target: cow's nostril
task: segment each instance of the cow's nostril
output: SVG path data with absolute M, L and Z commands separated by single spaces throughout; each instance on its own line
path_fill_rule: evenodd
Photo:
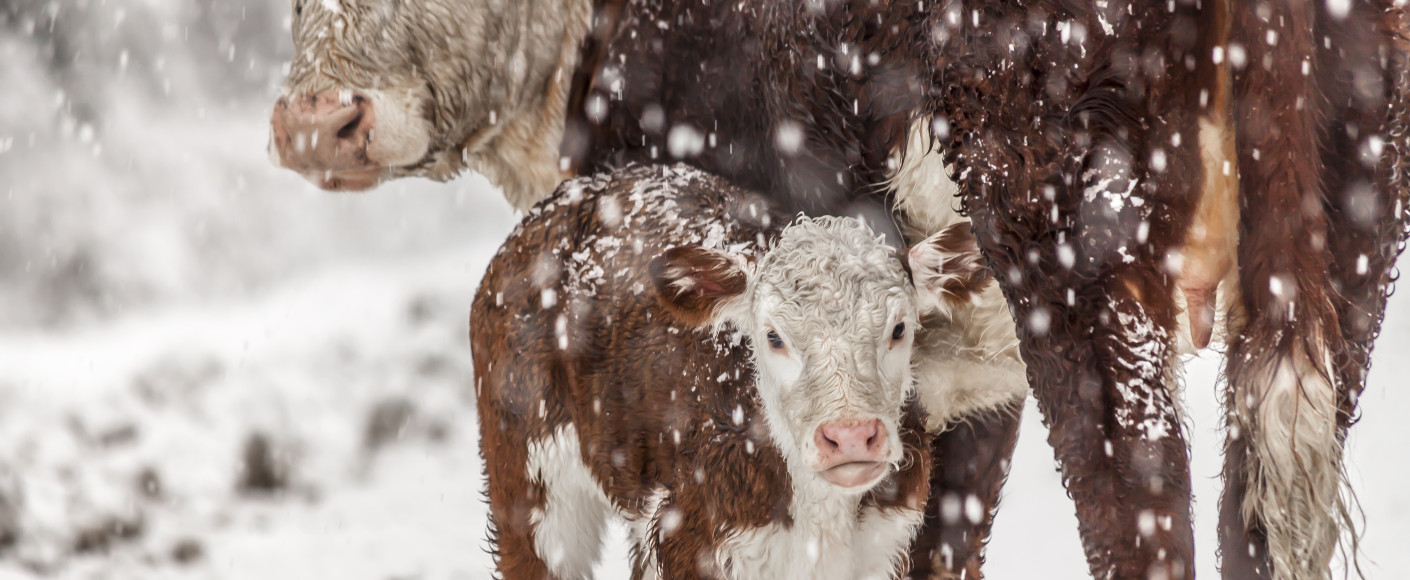
M 357 115 L 340 129 L 337 133 L 338 139 L 343 140 L 352 138 L 361 124 L 364 117 L 364 115 L 360 110 Z

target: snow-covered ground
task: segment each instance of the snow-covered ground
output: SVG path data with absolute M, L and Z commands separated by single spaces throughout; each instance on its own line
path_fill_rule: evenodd
M 478 177 L 443 185 L 407 180 L 362 197 L 323 194 L 264 160 L 266 107 L 289 51 L 283 0 L 17 0 L 0 7 L 0 325 L 0 578 L 471 579 L 490 578 L 466 324 L 469 302 L 482 270 L 515 219 L 497 193 Z M 1410 391 L 1398 385 L 1410 363 L 1410 297 L 1393 297 L 1358 426 L 1349 441 L 1350 470 L 1366 514 L 1363 564 L 1369 578 L 1409 578 L 1410 498 L 1403 492 L 1410 469 Z M 989 555 L 991 578 L 1082 578 L 1085 573 L 1071 503 L 1064 497 L 1038 415 L 1030 406 Z M 1200 575 L 1212 578 L 1220 438 L 1214 378 L 1220 362 L 1209 355 L 1188 367 L 1185 399 L 1193 419 Z M 598 577 L 626 577 L 621 538 L 611 544 Z

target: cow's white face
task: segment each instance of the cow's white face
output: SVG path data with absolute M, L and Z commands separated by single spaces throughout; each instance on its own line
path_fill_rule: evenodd
M 412 175 L 447 181 L 469 167 L 482 170 L 501 185 L 513 201 L 522 196 L 542 197 L 563 177 L 557 166 L 566 94 L 579 38 L 585 33 L 592 5 L 586 0 L 290 0 L 295 53 L 284 90 L 271 115 L 270 156 L 275 163 L 295 171 L 327 190 L 364 190 L 386 180 Z
M 796 472 L 812 473 L 836 487 L 859 493 L 879 483 L 904 456 L 899 431 L 904 404 L 914 389 L 911 365 L 912 347 L 919 314 L 914 285 L 895 252 L 858 221 L 850 218 L 801 218 L 784 230 L 776 244 L 753 266 L 724 252 L 689 246 L 668 251 L 657 270 L 657 286 L 667 307 L 685 314 L 685 319 L 732 325 L 752 342 L 758 389 L 772 436 Z

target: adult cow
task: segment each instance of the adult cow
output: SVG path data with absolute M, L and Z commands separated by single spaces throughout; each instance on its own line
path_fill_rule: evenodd
M 1229 428 L 1220 536 L 1227 577 L 1323 578 L 1342 529 L 1340 445 L 1353 416 L 1407 222 L 1405 16 L 1390 0 L 1268 0 L 1227 5 L 1219 1 L 1003 0 L 967 6 L 956 0 L 813 0 L 743 3 L 700 0 L 423 0 L 295 0 L 296 53 L 285 97 L 276 105 L 271 149 L 278 161 L 330 189 L 361 189 L 404 174 L 445 179 L 471 167 L 494 178 L 514 205 L 525 207 L 568 173 L 631 161 L 677 157 L 813 213 L 864 213 L 883 223 L 891 208 L 911 240 L 957 221 L 949 167 L 982 248 L 1016 317 L 1024 362 L 1077 510 L 1091 571 L 1099 577 L 1188 577 L 1193 574 L 1188 459 L 1172 387 L 1182 319 L 1199 347 L 1220 327 L 1227 336 Z M 937 464 L 968 467 L 935 476 L 937 498 L 973 496 L 992 507 L 1012 446 L 1016 414 L 938 437 Z M 941 546 L 914 573 L 976 571 L 989 517 L 933 523 L 919 544 Z

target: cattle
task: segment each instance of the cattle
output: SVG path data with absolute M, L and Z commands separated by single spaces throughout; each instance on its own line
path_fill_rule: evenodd
M 503 578 L 590 577 L 608 516 L 620 514 L 631 526 L 634 578 L 895 578 L 906 570 L 907 550 L 926 506 L 931 457 L 913 377 L 937 362 L 922 356 L 912 368 L 912 350 L 930 348 L 920 327 L 925 320 L 948 320 L 968 307 L 970 287 L 986 273 L 967 228 L 954 228 L 910 250 L 903 261 L 866 226 L 852 218 L 799 218 L 790 223 L 765 200 L 691 167 L 637 166 L 567 182 L 531 210 L 494 258 L 475 297 L 471 321 L 479 416 L 498 566 Z M 989 410 L 1007 398 L 952 392 L 944 412 L 957 417 Z
M 806 0 L 790 3 L 734 3 L 700 0 L 540 0 L 520 3 L 513 14 L 491 10 L 492 0 L 436 6 L 437 26 L 457 28 L 452 40 L 423 41 L 416 9 L 388 0 L 332 0 L 303 6 L 288 93 L 277 107 L 272 148 L 285 164 L 336 177 L 336 168 L 298 151 L 313 122 L 279 128 L 281 111 L 346 91 L 352 99 L 392 69 L 430 97 L 408 101 L 436 142 L 415 162 L 376 165 L 382 178 L 413 174 L 441 178 L 474 166 L 492 177 L 519 208 L 548 192 L 526 177 L 590 172 L 635 161 L 678 159 L 768 195 L 783 207 L 819 214 L 858 214 L 912 242 L 967 219 L 1014 320 L 1025 373 L 1045 418 L 1094 576 L 1188 578 L 1194 573 L 1188 458 L 1176 393 L 1178 351 L 1225 343 L 1227 432 L 1220 532 L 1223 569 L 1229 577 L 1322 578 L 1341 535 L 1350 530 L 1340 447 L 1352 422 L 1410 217 L 1405 176 L 1407 141 L 1406 21 L 1403 8 L 1388 0 L 1135 3 L 1128 0 L 1006 0 L 970 5 L 953 0 Z M 976 573 L 1018 420 L 1013 411 L 939 434 L 932 450 L 960 470 L 934 473 L 931 517 L 946 494 L 975 495 L 986 507 L 979 523 L 929 521 L 915 558 L 917 576 Z M 441 45 L 468 35 L 479 45 L 442 61 Z M 362 25 L 368 6 L 397 17 L 395 28 Z M 563 41 L 528 47 L 529 32 Z M 432 64 L 472 72 L 438 75 Z M 339 66 L 318 66 L 336 53 Z
M 470 168 L 490 176 L 513 206 L 525 211 L 568 175 L 609 169 L 626 163 L 678 159 L 724 176 L 771 199 L 785 213 L 860 214 L 897 244 L 902 236 L 912 243 L 966 220 L 955 210 L 953 182 L 932 155 L 899 155 L 893 136 L 907 137 L 912 115 L 924 78 L 894 75 L 883 124 L 875 121 L 881 99 L 846 99 L 865 86 L 847 73 L 855 59 L 888 53 L 888 62 L 899 63 L 895 50 L 920 45 L 874 35 L 877 46 L 857 45 L 833 56 L 849 35 L 886 29 L 863 24 L 816 39 L 805 39 L 815 12 L 783 11 L 802 36 L 774 38 L 777 43 L 804 38 L 812 50 L 828 50 L 827 67 L 799 66 L 794 98 L 760 80 L 776 78 L 759 34 L 788 30 L 774 18 L 754 20 L 749 12 L 699 12 L 698 2 L 676 3 L 670 15 L 644 3 L 445 1 L 411 3 L 374 0 L 300 1 L 293 2 L 294 57 L 284 90 L 271 117 L 270 158 L 330 191 L 365 189 L 385 180 L 411 175 L 446 180 Z M 932 409 L 933 452 L 946 458 L 932 480 L 933 495 L 913 571 L 921 578 L 940 571 L 977 577 L 991 519 L 1016 441 L 1021 401 L 1013 397 L 1003 409 L 953 425 Z M 925 381 L 960 381 L 964 391 L 984 385 L 984 392 L 1020 393 L 1027 388 L 1008 309 L 993 277 L 984 277 L 981 298 L 949 335 L 946 370 Z M 851 194 L 852 190 L 886 191 L 885 183 L 907 184 L 935 203 L 919 203 L 895 230 L 885 198 Z M 681 24 L 717 22 L 730 28 L 696 36 Z M 663 51 L 704 62 L 678 69 L 662 58 Z M 978 519 L 954 516 L 962 510 L 942 508 L 979 501 Z M 781 103 L 792 108 L 786 116 L 764 114 Z M 945 386 L 921 384 L 923 400 Z M 614 137 L 609 127 L 625 127 L 629 132 Z M 756 95 L 737 90 L 750 86 L 764 89 Z M 824 128 L 803 122 L 809 118 L 828 123 Z M 910 10 L 908 28 L 921 19 Z M 693 47 L 693 39 L 714 39 Z M 812 115 L 806 106 L 825 107 Z

